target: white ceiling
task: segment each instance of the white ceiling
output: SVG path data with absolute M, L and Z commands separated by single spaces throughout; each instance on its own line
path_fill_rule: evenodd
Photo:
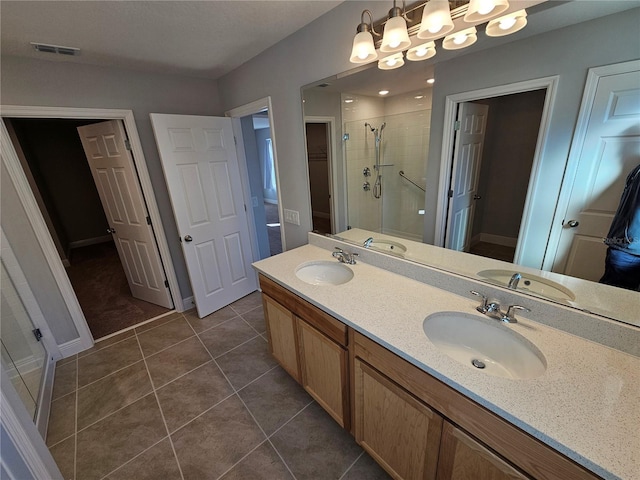
M 1 0 L 0 5 L 1 29 L 0 40 L 1 54 L 61 61 L 171 73 L 215 79 L 231 71 L 338 5 L 341 1 L 320 0 L 312 1 L 248 1 L 242 0 L 174 1 L 15 1 Z M 36 42 L 81 48 L 81 55 L 73 57 L 43 53 L 34 50 L 29 42 Z

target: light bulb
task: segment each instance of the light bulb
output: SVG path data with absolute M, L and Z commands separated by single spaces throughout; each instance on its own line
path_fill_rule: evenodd
M 509 17 L 501 20 L 500 20 L 499 24 L 499 28 L 503 30 L 507 30 L 513 27 L 517 21 L 516 17 Z
M 424 48 L 420 48 L 415 51 L 416 56 L 421 57 L 425 56 L 427 54 L 428 50 L 429 49 Z
M 437 22 L 433 22 L 427 29 L 430 33 L 434 34 L 439 32 L 443 27 L 443 26 L 442 22 L 438 21 Z
M 478 7 L 478 14 L 482 15 L 486 15 L 490 13 L 495 7 L 495 6 L 492 0 L 484 0 L 486 1 L 481 1 L 481 2 Z
M 390 59 L 386 60 L 386 64 L 389 66 L 393 66 L 396 65 L 397 61 L 397 59 L 395 58 L 388 58 Z
M 455 35 L 453 39 L 453 43 L 457 45 L 461 45 L 462 44 L 466 41 L 467 37 L 467 35 L 466 34 L 462 34 L 460 35 Z

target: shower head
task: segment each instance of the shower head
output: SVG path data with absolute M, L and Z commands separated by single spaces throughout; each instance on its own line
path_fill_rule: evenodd
M 382 132 L 382 131 L 386 126 L 386 122 L 384 122 L 380 127 L 380 132 Z
M 370 124 L 367 122 L 364 123 L 365 127 L 369 127 L 372 132 L 375 132 L 375 128 Z

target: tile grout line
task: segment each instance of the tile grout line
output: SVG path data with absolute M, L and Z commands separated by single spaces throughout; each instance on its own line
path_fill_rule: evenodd
M 339 478 L 338 480 L 343 480 L 344 478 L 353 467 L 360 459 L 364 454 L 365 453 L 364 450 L 358 456 L 352 463 L 343 473 Z
M 237 349 L 254 340 L 258 337 L 260 337 L 260 335 L 258 334 L 253 336 L 247 340 L 224 352 L 214 357 L 213 356 L 210 351 L 209 353 L 212 357 L 214 360 L 228 354 L 229 353 Z M 206 344 L 205 347 L 206 349 Z
M 168 438 L 168 434 L 167 436 L 162 438 L 155 443 L 144 450 L 113 470 L 102 476 L 99 480 L 104 480 L 109 476 L 132 462 L 136 459 Z
M 223 320 L 219 323 L 215 325 L 213 325 L 199 332 L 196 332 L 194 328 L 191 324 L 187 318 L 187 322 L 194 332 L 198 335 L 209 331 L 220 326 L 229 322 L 236 319 L 237 318 L 242 316 L 237 314 L 227 319 Z M 201 321 L 203 319 L 197 318 Z
M 108 377 L 121 372 L 126 369 L 129 368 L 134 365 L 143 361 L 144 357 L 140 358 L 142 359 L 137 360 L 132 363 L 128 364 L 127 365 L 105 375 L 85 385 L 77 387 L 77 391 L 84 389 L 95 384 L 96 383 L 105 379 Z
M 149 380 L 151 384 L 152 392 L 157 403 L 162 420 L 166 430 L 174 457 L 180 473 L 181 479 L 184 480 L 184 475 L 176 452 L 163 411 L 156 391 L 155 386 L 148 367 L 137 332 L 134 331 L 136 340 L 140 349 Z

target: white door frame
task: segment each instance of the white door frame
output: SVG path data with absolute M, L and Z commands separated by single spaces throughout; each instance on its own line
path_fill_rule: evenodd
M 582 147 L 584 143 L 592 107 L 600 78 L 611 75 L 621 74 L 640 69 L 640 59 L 632 61 L 598 67 L 590 68 L 588 73 L 575 129 L 562 184 L 549 238 L 549 242 L 545 254 L 542 269 L 551 271 L 556 259 L 563 227 L 563 223 L 569 204 L 575 178 L 577 174 Z
M 1 117 L 30 118 L 49 118 L 123 120 L 131 146 L 133 158 L 152 223 L 164 269 L 176 310 L 183 311 L 184 307 L 177 279 L 159 211 L 150 178 L 132 110 L 54 107 L 1 105 L 0 112 Z M 73 340 L 59 346 L 64 358 L 89 348 L 93 345 L 93 338 L 72 286 L 61 261 L 52 238 L 42 216 L 9 136 L 3 119 L 1 123 L 2 154 L 3 158 L 29 220 L 47 260 L 48 265 L 55 279 L 79 335 L 79 339 Z
M 533 193 L 540 184 L 540 165 L 545 153 L 550 125 L 551 112 L 555 101 L 559 76 L 552 76 L 481 89 L 447 96 L 445 102 L 444 129 L 442 147 L 435 231 L 435 245 L 444 247 L 444 241 L 448 211 L 450 181 L 453 158 L 454 138 L 454 129 L 459 103 L 531 91 L 541 89 L 546 89 L 546 94 L 527 192 L 514 260 L 517 264 L 522 254 L 522 246 L 533 226 L 531 222 Z
M 331 226 L 334 233 L 338 233 L 337 216 L 339 209 L 337 202 L 338 181 L 336 173 L 338 171 L 336 151 L 336 127 L 335 129 L 336 119 L 332 116 L 304 116 L 305 132 L 306 139 L 306 123 L 319 123 L 326 124 L 328 128 L 329 139 L 328 164 L 330 182 L 329 183 L 329 191 L 331 198 L 330 204 L 331 214 Z M 305 140 L 305 156 L 308 160 L 307 142 Z M 307 181 L 310 186 L 310 179 L 307 167 Z M 309 190 L 309 202 L 311 205 L 310 188 Z
M 286 244 L 282 198 L 278 161 L 276 137 L 273 116 L 272 97 L 268 96 L 238 107 L 225 112 L 225 116 L 230 117 L 232 121 L 234 135 L 236 138 L 236 148 L 241 175 L 245 204 L 251 207 L 252 203 L 247 164 L 241 125 L 240 120 L 244 117 L 266 111 L 268 112 L 269 126 L 271 135 L 276 181 L 278 206 L 278 210 L 280 221 L 280 230 L 282 247 L 282 251 L 286 251 Z M 251 242 L 254 261 L 259 260 L 259 253 L 253 208 L 247 208 L 249 230 L 251 237 Z

